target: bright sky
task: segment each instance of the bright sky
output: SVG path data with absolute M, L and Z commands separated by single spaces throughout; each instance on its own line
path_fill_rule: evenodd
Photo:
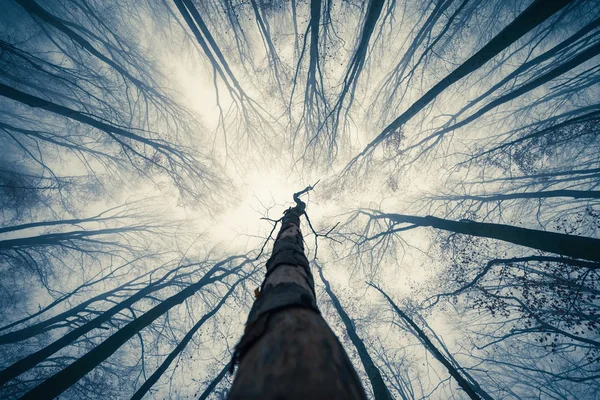
M 271 230 L 272 222 L 260 218 L 279 219 L 286 208 L 293 205 L 292 194 L 320 180 L 314 191 L 304 197 L 313 226 L 321 233 L 335 227 L 331 239 L 320 238 L 318 259 L 325 267 L 325 273 L 351 315 L 365 323 L 360 326 L 372 345 L 378 338 L 395 350 L 416 341 L 401 335 L 391 326 L 389 309 L 378 294 L 367 288 L 364 281 L 373 280 L 397 300 L 421 299 L 428 289 L 425 285 L 451 261 L 452 254 L 440 252 L 439 239 L 431 229 L 419 228 L 400 233 L 385 251 L 357 254 L 351 243 L 365 229 L 366 219 L 345 226 L 350 214 L 360 208 L 419 215 L 435 215 L 463 218 L 466 210 L 452 203 L 427 201 L 430 194 L 467 193 L 501 187 L 467 184 L 470 178 L 501 176 L 508 173 L 494 164 L 459 166 L 455 163 L 518 122 L 536 121 L 568 107 L 597 103 L 597 90 L 581 91 L 565 100 L 559 96 L 539 110 L 526 110 L 530 100 L 548 92 L 544 88 L 508 103 L 447 136 L 432 151 L 411 164 L 399 149 L 438 129 L 473 98 L 532 55 L 544 51 L 550 42 L 519 50 L 492 74 L 485 67 L 447 89 L 396 133 L 397 143 L 387 141 L 375 153 L 376 162 L 389 155 L 389 163 L 373 163 L 341 182 L 339 173 L 348 160 L 381 132 L 383 128 L 477 48 L 501 26 L 469 24 L 455 30 L 469 40 L 451 39 L 432 55 L 426 70 L 417 69 L 414 81 L 382 81 L 405 53 L 418 25 L 437 2 L 414 2 L 395 9 L 395 14 L 381 28 L 381 34 L 364 67 L 345 130 L 336 131 L 348 146 L 341 146 L 337 159 L 328 164 L 322 157 L 311 164 L 310 152 L 302 153 L 308 131 L 294 129 L 303 114 L 306 67 L 301 68 L 290 113 L 286 113 L 287 95 L 275 89 L 276 77 L 250 10 L 247 26 L 248 54 L 254 65 L 245 65 L 239 60 L 231 32 L 218 25 L 222 14 L 211 14 L 209 24 L 243 89 L 254 102 L 247 116 L 234 104 L 220 78 L 215 81 L 213 68 L 194 43 L 195 39 L 184 40 L 185 25 L 158 26 L 163 21 L 133 20 L 127 27 L 137 29 L 140 44 L 158 58 L 158 67 L 175 91 L 172 99 L 190 109 L 192 117 L 181 125 L 195 127 L 186 136 L 215 170 L 224 193 L 215 193 L 216 203 L 213 210 L 197 204 L 182 204 L 172 182 L 160 176 L 154 181 L 117 176 L 100 164 L 88 164 L 92 170 L 105 172 L 111 197 L 98 197 L 93 189 L 80 194 L 72 208 L 82 215 L 90 215 L 124 202 L 150 198 L 139 208 L 152 220 L 176 232 L 154 237 L 148 243 L 185 255 L 203 256 L 214 248 L 219 256 L 258 250 Z M 334 16 L 331 45 L 326 46 L 321 66 L 329 102 L 336 97 L 359 35 L 362 16 L 358 2 L 331 2 Z M 221 361 L 239 337 L 255 283 L 243 288 L 243 296 L 231 302 L 197 340 L 202 360 L 195 372 L 212 376 L 216 358 Z M 290 12 L 277 2 L 265 2 L 271 30 L 281 62 L 279 73 L 289 90 L 296 67 Z M 451 348 L 458 348 L 452 308 L 425 316 L 430 324 Z M 68 260 L 79 268 L 51 276 L 61 288 L 74 286 L 80 278 L 103 268 L 86 260 Z M 531 209 L 503 210 L 492 208 L 476 217 L 536 224 Z M 85 173 L 81 160 L 55 152 L 48 157 L 48 164 L 64 175 Z M 196 297 L 191 308 L 172 312 L 189 324 L 187 312 L 199 314 L 224 291 L 222 287 Z M 58 116 L 37 122 L 41 110 L 26 111 L 36 123 L 45 122 L 59 132 L 71 132 Z M 49 294 L 33 294 L 22 308 L 31 313 L 52 300 Z M 497 21 L 492 6 L 483 1 L 475 15 L 483 21 Z M 310 2 L 298 1 L 300 32 L 305 32 Z M 316 248 L 309 228 L 305 223 L 302 228 L 310 258 Z M 16 162 L 23 151 L 13 143 L 4 162 Z M 523 4 L 518 2 L 504 10 L 508 22 Z M 43 232 L 35 230 L 5 234 L 2 239 L 31 235 Z M 345 335 L 334 313 L 327 314 L 339 336 Z M 75 65 L 58 52 L 47 56 L 54 61 Z M 42 207 L 41 215 L 29 216 L 36 221 L 51 214 L 48 208 Z M 125 279 L 140 273 L 136 266 L 118 279 Z M 182 368 L 189 383 L 194 368 Z M 96 228 L 102 224 L 80 224 L 81 229 Z M 165 353 L 170 344 L 162 343 L 155 348 Z M 161 125 L 150 127 L 170 138 Z M 226 133 L 221 124 L 221 110 L 225 115 Z M 189 327 L 177 326 L 175 337 Z M 522 172 L 511 164 L 508 172 Z M 526 111 L 519 115 L 515 112 L 521 105 Z M 122 260 L 110 260 L 112 269 Z M 440 379 L 432 379 L 430 386 L 435 387 Z M 67 215 L 70 211 L 67 205 L 60 211 Z M 325 298 L 323 308 L 332 311 Z M 366 236 L 379 232 L 373 228 Z M 217 88 L 221 109 L 217 106 Z M 105 142 L 94 143 L 100 149 Z

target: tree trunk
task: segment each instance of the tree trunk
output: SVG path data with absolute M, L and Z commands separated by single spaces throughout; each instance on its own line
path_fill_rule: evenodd
M 242 89 L 213 38 L 204 23 L 198 11 L 191 2 L 183 0 L 174 0 L 175 4 L 186 23 L 196 38 L 196 39 L 215 70 L 219 75 L 234 98 L 244 98 L 245 94 Z M 204 34 L 200 32 L 200 28 Z M 213 50 L 216 55 L 216 59 Z
M 433 356 L 441 363 L 442 363 L 449 373 L 470 398 L 474 400 L 478 400 L 482 399 L 492 400 L 491 396 L 490 396 L 477 385 L 473 385 L 464 378 L 456 367 L 442 354 L 426 335 L 423 330 L 419 328 L 408 315 L 401 310 L 383 290 L 372 284 L 368 284 L 381 293 L 387 300 L 395 311 L 410 328 L 412 332 Z
M 65 347 L 73 343 L 75 340 L 89 332 L 100 327 L 111 319 L 117 313 L 129 307 L 146 296 L 166 286 L 160 283 L 167 277 L 165 276 L 156 282 L 145 287 L 133 295 L 105 311 L 90 321 L 66 333 L 55 341 L 35 352 L 15 362 L 0 372 L 0 386 L 5 384 L 25 372 L 33 368 L 38 364 Z M 84 301 L 83 306 L 77 306 L 73 308 L 73 313 L 69 310 L 58 315 L 57 318 L 53 318 L 15 332 L 10 332 L 0 337 L 0 344 L 12 343 L 28 339 L 36 335 L 47 331 L 52 324 L 76 315 L 81 311 L 85 310 L 89 303 Z
M 166 371 L 172 363 L 181 353 L 192 339 L 196 333 L 204 324 L 210 318 L 215 315 L 233 292 L 238 284 L 248 277 L 244 276 L 234 283 L 213 309 L 202 317 L 188 332 L 169 355 L 165 359 L 157 369 L 142 385 L 133 395 L 130 400 L 141 400 L 144 396 Z
M 198 398 L 198 400 L 206 400 L 208 397 L 216 387 L 222 380 L 230 369 L 231 368 L 230 364 L 226 364 L 221 370 L 217 376 L 215 377 Z
M 447 231 L 481 237 L 485 237 L 504 241 L 531 248 L 566 256 L 600 262 L 600 239 L 536 230 L 501 224 L 476 222 L 468 220 L 455 221 L 429 216 L 424 217 L 398 214 L 381 214 L 374 218 L 385 218 L 398 223 L 406 223 L 421 226 L 428 226 Z
M 436 98 L 443 91 L 461 79 L 475 71 L 494 57 L 503 51 L 516 41 L 557 12 L 573 1 L 571 0 L 536 0 L 482 48 L 429 90 L 389 125 L 348 164 L 347 168 L 378 145 L 386 138 L 401 127 Z
M 12 239 L 0 240 L 0 251 L 6 251 L 16 249 L 18 250 L 27 248 L 45 246 L 55 246 L 65 242 L 79 241 L 83 241 L 90 237 L 97 236 L 126 233 L 134 231 L 141 231 L 146 229 L 142 226 L 128 226 L 128 227 L 100 229 L 96 230 L 89 230 L 71 231 L 43 234 L 35 236 Z
M 317 265 L 319 275 L 332 302 L 341 319 L 352 342 L 356 348 L 372 387 L 375 400 L 388 400 L 392 398 L 378 368 L 373 361 L 369 354 L 363 341 L 358 335 L 356 331 L 352 320 L 345 311 L 338 299 L 331 289 L 329 282 L 324 277 L 321 266 Z
M 435 132 L 422 139 L 415 144 L 411 145 L 408 149 L 416 148 L 436 137 L 439 137 L 456 130 L 468 124 L 482 116 L 491 110 L 499 106 L 525 94 L 556 78 L 586 62 L 600 54 L 600 42 L 586 49 L 567 61 L 558 65 L 549 71 L 503 95 L 491 101 L 472 114 L 468 117 L 457 123 Z
M 471 200 L 481 202 L 492 202 L 519 199 L 538 199 L 563 197 L 577 199 L 600 199 L 600 191 L 588 190 L 565 190 L 551 190 L 547 191 L 525 192 L 503 194 L 481 195 L 443 196 L 438 199 L 459 201 L 462 200 Z
M 309 263 L 304 254 L 302 235 L 299 228 L 300 216 L 304 214 L 305 204 L 297 197 L 312 188 L 310 187 L 294 195 L 297 205 L 287 210 L 283 218 L 281 229 L 275 242 L 273 252 L 266 266 L 267 270 L 260 292 L 250 312 L 243 337 L 236 348 L 234 359 L 239 365 L 228 399 L 262 399 L 303 399 L 366 399 L 360 380 L 341 344 L 323 319 L 316 305 L 313 276 L 310 271 Z
M 307 86 L 316 85 L 317 75 L 317 68 L 319 53 L 319 32 L 321 12 L 321 0 L 311 0 L 311 17 L 309 23 L 311 32 L 310 36 L 309 69 L 307 75 Z
M 500 88 L 523 73 L 536 66 L 540 65 L 545 61 L 556 56 L 559 52 L 575 43 L 575 42 L 584 37 L 595 29 L 600 25 L 600 18 L 597 18 L 591 22 L 568 38 L 547 51 L 537 56 L 522 64 L 500 81 L 495 84 L 488 90 L 471 101 L 453 117 L 456 118 L 479 103 L 482 100 L 489 97 L 493 93 Z M 555 59 L 555 64 L 561 59 Z
M 62 370 L 44 381 L 20 398 L 24 399 L 51 399 L 56 397 L 73 385 L 89 372 L 109 357 L 132 337 L 174 307 L 182 303 L 187 299 L 197 293 L 201 288 L 222 278 L 237 272 L 241 269 L 244 264 L 249 263 L 250 259 L 247 259 L 234 268 L 227 270 L 218 276 L 214 276 L 215 272 L 223 270 L 220 265 L 239 257 L 232 257 L 216 265 L 204 276 L 196 282 L 190 285 L 176 294 L 166 299 L 110 336 L 106 340 Z
M 36 96 L 21 91 L 4 84 L 0 84 L 0 95 L 33 108 L 40 108 L 52 113 L 66 117 L 70 119 L 95 128 L 105 133 L 116 142 L 122 145 L 124 138 L 153 148 L 158 152 L 169 152 L 176 155 L 182 152 L 173 147 L 163 140 L 156 140 L 144 137 L 136 134 L 111 123 L 105 122 L 99 117 L 93 117 L 87 114 Z
M 95 48 L 91 43 L 71 29 L 59 18 L 50 13 L 33 0 L 16 0 L 28 13 L 60 31 L 84 49 L 97 58 L 113 68 L 121 74 L 137 84 L 141 82 L 132 76 L 122 67 L 111 59 L 107 57 Z
M 68 325 L 70 319 L 76 319 L 88 311 L 88 306 L 113 298 L 118 298 L 120 292 L 127 293 L 134 290 L 144 278 L 152 277 L 160 268 L 159 267 L 133 279 L 109 291 L 90 298 L 67 310 L 41 321 L 17 330 L 0 335 L 0 345 L 22 341 L 42 333 Z M 100 326 L 115 314 L 129 307 L 137 301 L 154 292 L 173 284 L 172 280 L 166 278 L 173 277 L 180 269 L 190 267 L 193 263 L 176 267 L 158 279 L 141 289 L 131 296 L 105 311 L 96 318 L 108 318 L 98 320 L 98 325 L 79 334 L 82 335 Z M 89 285 L 84 284 L 37 312 L 0 328 L 0 331 L 5 331 L 43 314 L 58 304 L 70 298 L 79 290 Z M 82 324 L 76 329 L 83 328 Z

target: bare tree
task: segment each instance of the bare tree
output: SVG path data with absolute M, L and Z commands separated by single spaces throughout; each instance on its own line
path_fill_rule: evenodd
M 114 352 L 142 329 L 146 327 L 162 315 L 194 294 L 204 286 L 224 278 L 229 275 L 239 272 L 244 265 L 252 260 L 246 259 L 230 269 L 223 268 L 224 265 L 246 257 L 232 257 L 221 262 L 217 263 L 204 274 L 201 279 L 161 302 L 117 331 L 96 347 L 61 371 L 49 378 L 26 393 L 23 397 L 38 398 L 42 395 L 48 397 L 55 397 L 75 383 Z M 44 358 L 70 343 L 84 332 L 100 325 L 114 314 L 114 309 L 107 314 L 103 314 L 56 342 L 39 352 L 19 361 L 3 371 L 3 374 L 7 380 L 27 370 Z M 129 302 L 137 300 L 137 298 L 129 298 Z M 127 307 L 121 304 L 115 307 Z M 214 274 L 221 271 L 219 276 Z
M 387 231 L 378 234 L 379 236 L 398 232 L 419 227 L 431 227 L 451 232 L 501 240 L 543 251 L 550 252 L 568 257 L 579 258 L 596 262 L 600 261 L 600 255 L 594 250 L 598 245 L 598 239 L 590 237 L 535 230 L 502 224 L 484 223 L 467 220 L 453 221 L 431 216 L 424 217 L 400 214 L 389 214 L 378 212 L 371 213 L 364 211 L 359 211 L 375 220 L 382 219 L 389 220 L 391 224 Z M 405 226 L 395 227 L 399 224 Z
M 356 156 L 346 165 L 346 171 L 350 168 L 361 158 L 371 153 L 371 151 L 385 139 L 401 129 L 404 124 L 435 99 L 445 89 L 476 70 L 517 40 L 567 5 L 569 1 L 558 1 L 548 4 L 541 2 L 535 2 L 529 7 L 481 49 L 463 63 L 449 75 L 439 82 L 402 114 L 390 124 Z
M 460 367 L 455 367 L 438 349 L 419 326 L 404 312 L 397 306 L 385 292 L 375 285 L 369 285 L 377 290 L 384 296 L 397 313 L 415 334 L 427 349 L 439 362 L 443 364 L 450 374 L 457 382 L 460 386 L 468 395 L 472 399 L 492 399 L 476 382 L 469 382 L 460 372 Z
M 283 396 L 297 398 L 308 396 L 315 398 L 366 398 L 357 374 L 340 343 L 320 315 L 316 303 L 313 277 L 304 252 L 302 236 L 299 229 L 300 218 L 305 212 L 306 205 L 298 196 L 312 190 L 311 186 L 294 194 L 295 206 L 287 210 L 281 221 L 282 226 L 274 245 L 273 253 L 267 264 L 267 272 L 256 301 L 250 312 L 244 335 L 236 348 L 235 361 L 240 366 L 228 397 L 234 399 L 252 398 L 256 396 L 273 399 Z M 270 354 L 277 352 L 274 360 Z
M 380 371 L 369 354 L 364 342 L 358 335 L 355 328 L 355 324 L 344 310 L 337 297 L 333 292 L 329 283 L 325 278 L 323 274 L 322 268 L 315 260 L 313 263 L 317 269 L 322 282 L 325 286 L 325 290 L 330 298 L 349 335 L 350 339 L 357 350 L 371 384 L 373 391 L 374 399 L 390 399 L 391 396 L 383 379 Z
M 592 398 L 599 390 L 600 202 L 600 66 L 600 12 L 595 1 L 334 0 L 179 0 L 167 1 L 17 0 L 4 2 L 0 19 L 0 313 L 0 397 L 10 398 L 175 398 L 310 397 L 395 398 Z M 321 177 L 327 190 L 305 203 L 300 199 L 311 187 L 294 195 L 294 205 L 280 218 L 268 215 L 285 204 L 285 187 Z M 318 269 L 326 302 L 321 312 L 316 304 L 311 264 Z M 271 239 L 275 244 L 263 279 L 256 273 Z M 377 282 L 386 302 L 364 282 Z M 301 217 L 305 216 L 309 232 L 300 233 Z

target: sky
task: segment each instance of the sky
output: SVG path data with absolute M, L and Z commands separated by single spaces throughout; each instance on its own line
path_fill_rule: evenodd
M 7 2 L 1 25 L 0 82 L 73 109 L 194 155 L 178 165 L 176 156 L 139 143 L 121 146 L 97 128 L 2 97 L 0 123 L 18 126 L 85 149 L 79 152 L 32 135 L 22 137 L 1 126 L 2 171 L 25 171 L 65 187 L 21 195 L 16 206 L 2 210 L 3 226 L 88 216 L 125 203 L 133 217 L 123 221 L 91 222 L 0 233 L 0 241 L 51 233 L 145 224 L 144 233 L 121 233 L 101 245 L 108 253 L 80 253 L 73 248 L 37 253 L 49 271 L 19 270 L 2 258 L 1 309 L 8 322 L 36 312 L 95 276 L 108 276 L 52 310 L 50 316 L 156 268 L 169 271 L 189 262 L 212 263 L 234 254 L 256 254 L 267 240 L 264 258 L 244 269 L 255 272 L 200 331 L 179 361 L 158 383 L 153 397 L 194 395 L 223 367 L 238 339 L 272 244 L 272 225 L 293 202 L 292 194 L 317 183 L 306 197 L 308 215 L 317 232 L 330 236 L 318 238 L 318 261 L 393 387 L 393 376 L 405 372 L 419 398 L 465 398 L 443 369 L 401 325 L 383 298 L 365 283 L 377 283 L 401 306 L 419 313 L 459 362 L 478 367 L 477 356 L 506 360 L 502 346 L 484 345 L 512 324 L 495 319 L 471 304 L 476 295 L 426 309 L 421 302 L 472 277 L 490 258 L 526 255 L 528 250 L 492 241 L 460 242 L 461 238 L 423 227 L 377 238 L 389 225 L 378 225 L 357 211 L 385 212 L 510 224 L 597 237 L 596 200 L 548 199 L 482 203 L 468 202 L 459 196 L 557 189 L 594 190 L 598 177 L 574 181 L 526 180 L 523 186 L 509 178 L 550 171 L 598 167 L 596 136 L 543 142 L 478 159 L 471 156 L 536 128 L 548 126 L 553 117 L 598 107 L 597 55 L 544 85 L 502 104 L 441 138 L 412 148 L 420 139 L 465 119 L 503 95 L 535 79 L 597 41 L 597 28 L 582 40 L 516 76 L 476 104 L 475 100 L 530 59 L 546 52 L 599 16 L 593 1 L 580 1 L 551 23 L 539 26 L 473 73 L 451 85 L 352 168 L 348 163 L 392 121 L 521 13 L 531 2 L 387 1 L 373 31 L 361 72 L 342 104 L 337 122 L 335 107 L 362 36 L 368 1 L 331 2 L 330 20 L 320 23 L 318 78 L 310 80 L 310 1 L 298 1 L 294 11 L 288 3 L 259 1 L 262 26 L 249 3 L 234 1 L 236 13 L 227 15 L 224 2 L 195 2 L 231 73 L 221 61 L 212 63 L 172 2 L 129 1 L 112 4 L 102 2 L 50 0 L 38 3 L 63 18 L 86 27 L 76 30 L 107 56 L 149 85 L 141 88 L 39 18 L 30 18 L 17 3 Z M 109 361 L 110 368 L 129 374 L 107 380 L 108 387 L 133 389 L 205 312 L 216 304 L 234 280 L 208 287 L 143 333 L 144 348 L 132 340 Z M 320 283 L 317 297 L 326 319 L 343 342 L 359 372 L 363 369 Z M 472 369 L 501 398 L 512 398 L 501 387 L 518 383 L 519 377 L 499 379 Z M 544 366 L 550 362 L 533 337 L 505 345 L 527 345 Z M 35 69 L 3 44 L 26 48 L 44 68 Z M 309 259 L 315 256 L 315 238 L 306 222 L 302 226 Z M 104 337 L 102 331 L 70 354 L 78 354 Z M 24 350 L 18 346 L 6 349 L 7 359 L 16 360 Z M 50 335 L 26 345 L 35 349 L 55 337 Z M 140 303 L 139 312 L 152 308 L 153 298 Z M 502 365 L 491 362 L 484 367 L 502 374 Z M 577 394 L 577 384 L 565 383 L 564 391 Z M 90 375 L 78 389 L 99 383 Z M 0 192 L 1 200 L 9 205 L 10 193 Z M 116 327 L 133 317 L 123 314 Z M 175 293 L 167 288 L 158 298 Z M 165 95 L 158 102 L 152 91 Z M 429 30 L 423 28 L 437 14 Z M 142 356 L 148 365 L 135 362 Z

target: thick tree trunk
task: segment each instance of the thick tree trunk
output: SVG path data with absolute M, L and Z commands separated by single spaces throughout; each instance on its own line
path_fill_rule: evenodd
M 371 358 L 363 341 L 358 335 L 355 329 L 353 321 L 345 311 L 338 299 L 331 289 L 329 282 L 324 277 L 321 267 L 317 265 L 319 275 L 332 302 L 341 319 L 352 342 L 356 348 L 367 375 L 372 387 L 375 400 L 388 400 L 392 398 L 378 368 Z
M 274 245 L 273 253 L 267 264 L 267 272 L 259 295 L 250 312 L 244 335 L 237 347 L 234 361 L 239 362 L 239 367 L 228 398 L 234 400 L 245 399 L 303 399 L 366 399 L 360 380 L 341 344 L 321 316 L 316 305 L 313 278 L 303 248 L 303 239 L 299 228 L 300 218 L 306 205 L 297 197 L 311 187 L 294 195 L 297 206 L 288 210 L 283 218 L 282 226 Z
M 536 230 L 501 224 L 476 222 L 468 220 L 455 221 L 429 216 L 424 217 L 399 214 L 380 214 L 374 218 L 386 218 L 394 222 L 412 224 L 419 226 L 428 226 L 447 231 L 481 237 L 485 237 L 504 241 L 531 248 L 566 256 L 600 262 L 600 239 Z

